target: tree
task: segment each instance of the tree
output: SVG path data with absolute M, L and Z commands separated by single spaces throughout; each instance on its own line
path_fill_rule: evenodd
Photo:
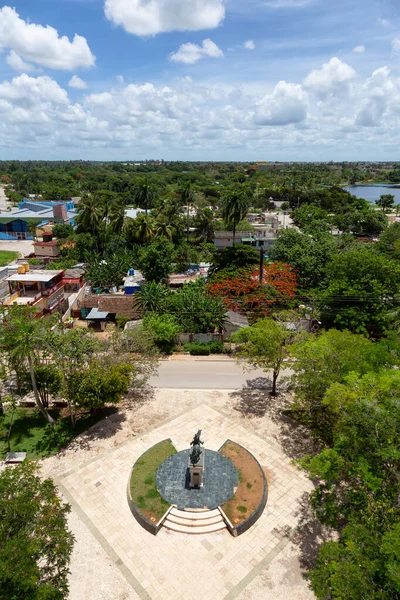
M 173 234 L 173 227 L 169 223 L 167 219 L 164 215 L 160 214 L 155 221 L 154 226 L 154 236 L 160 238 L 158 237 L 163 237 L 171 241 Z
M 355 373 L 350 373 L 343 382 L 332 384 L 323 400 L 333 417 L 331 447 L 323 449 L 318 456 L 304 458 L 301 462 L 319 482 L 311 496 L 312 506 L 321 522 L 338 530 L 339 540 L 323 545 L 319 551 L 315 568 L 311 573 L 312 586 L 318 598 L 349 598 L 353 600 L 360 600 L 367 597 L 388 600 L 399 597 L 399 549 L 398 536 L 400 521 L 398 478 L 399 451 L 398 432 L 400 425 L 400 409 L 398 399 L 400 391 L 400 372 L 391 369 L 377 373 L 367 373 L 361 377 Z
M 220 297 L 228 309 L 245 314 L 252 320 L 270 315 L 275 305 L 282 306 L 294 299 L 297 290 L 295 273 L 289 266 L 283 263 L 272 263 L 264 267 L 263 282 L 259 282 L 259 271 L 248 268 L 236 270 L 225 270 L 213 276 L 207 286 L 207 293 L 213 297 Z
M 149 182 L 148 177 L 142 177 L 137 180 L 133 188 L 133 198 L 136 205 L 137 206 L 145 210 L 146 216 L 148 212 L 154 205 L 157 195 L 157 190 L 155 186 Z
M 213 333 L 216 329 L 221 331 L 228 322 L 227 315 L 227 311 L 220 298 L 211 298 L 206 293 L 204 281 L 199 279 L 196 281 L 188 284 L 184 284 L 183 288 L 176 293 L 170 295 L 167 300 L 166 312 L 174 315 L 183 332 L 192 333 Z
M 206 208 L 197 214 L 195 219 L 196 235 L 203 241 L 210 242 L 210 243 L 214 241 L 214 225 L 213 227 L 214 219 L 214 214 L 212 210 L 208 208 Z
M 250 201 L 246 194 L 246 192 L 238 187 L 234 187 L 226 191 L 223 197 L 222 208 L 222 218 L 232 227 L 233 235 L 233 247 L 235 244 L 236 226 L 246 216 L 250 203 Z
M 397 360 L 396 356 L 391 347 L 385 339 L 380 342 L 374 342 L 362 335 L 352 333 L 348 331 L 339 331 L 334 328 L 327 331 L 323 331 L 317 335 L 309 335 L 293 344 L 291 348 L 291 354 L 294 359 L 292 366 L 294 372 L 291 381 L 295 394 L 295 402 L 294 406 L 303 423 L 313 428 L 326 441 L 331 440 L 332 428 L 332 415 L 327 413 L 327 409 L 323 401 L 325 394 L 332 384 L 344 382 L 346 376 L 353 372 L 363 375 L 371 371 L 378 372 L 383 369 L 393 366 Z
M 194 201 L 195 195 L 190 182 L 184 184 L 180 190 L 181 202 L 186 208 L 186 235 L 187 243 L 189 240 L 189 232 L 190 220 L 189 216 L 190 212 L 190 207 Z
M 11 307 L 3 307 L 2 311 L 3 325 L 0 329 L 0 348 L 9 356 L 9 364 L 13 366 L 15 371 L 22 370 L 24 363 L 28 364 L 29 372 L 36 405 L 47 422 L 51 424 L 55 424 L 55 421 L 43 404 L 40 397 L 37 384 L 35 370 L 35 363 L 38 361 L 41 351 L 45 350 L 44 340 L 52 321 L 39 320 L 35 318 L 35 309 L 30 307 L 16 305 Z
M 90 233 L 95 239 L 98 237 L 100 226 L 104 216 L 102 207 L 97 198 L 92 195 L 84 195 L 81 199 L 77 207 L 77 215 L 76 220 L 78 233 Z
M 181 330 L 181 328 L 175 317 L 169 314 L 158 315 L 154 314 L 149 314 L 144 319 L 143 323 L 146 329 L 150 331 L 156 344 L 162 353 L 163 352 L 169 354 L 174 346 L 176 337 Z
M 269 251 L 269 257 L 275 260 L 281 261 L 290 265 L 297 273 L 300 288 L 307 289 L 324 285 L 326 274 L 326 267 L 336 253 L 337 249 L 332 235 L 324 232 L 318 232 L 311 234 L 304 233 L 292 228 L 289 228 L 278 232 L 278 237 L 273 246 Z
M 261 368 L 266 371 L 272 368 L 272 386 L 271 395 L 275 396 L 277 393 L 277 382 L 283 363 L 289 356 L 289 349 L 290 345 L 295 339 L 297 332 L 288 326 L 288 322 L 276 320 L 270 318 L 258 320 L 254 325 L 240 329 L 232 335 L 232 342 L 239 344 L 239 348 L 237 354 L 239 361 L 248 363 L 254 368 Z M 287 313 L 287 319 L 290 320 L 291 316 Z
M 125 207 L 123 202 L 117 201 L 113 201 L 110 205 L 108 211 L 108 226 L 111 233 L 116 234 L 121 234 L 124 228 L 125 222 Z
M 100 358 L 96 358 L 90 361 L 85 369 L 76 370 L 67 378 L 68 396 L 75 410 L 81 408 L 88 409 L 92 413 L 108 404 L 117 404 L 121 402 L 123 396 L 129 389 L 131 378 L 134 368 L 132 364 L 123 360 L 118 356 L 103 356 Z
M 72 225 L 65 223 L 56 223 L 53 228 L 52 232 L 55 238 L 62 240 L 64 240 L 68 238 L 73 235 L 74 231 L 74 227 Z
M 386 210 L 393 207 L 395 202 L 395 198 L 394 195 L 390 194 L 382 194 L 379 199 L 375 202 L 378 206 L 382 208 L 382 210 Z
M 68 597 L 68 565 L 73 545 L 73 537 L 67 528 L 67 515 L 70 511 L 70 506 L 62 502 L 51 479 L 42 480 L 38 474 L 38 466 L 32 462 L 26 462 L 13 468 L 7 468 L 0 475 L 0 537 L 1 541 L 0 564 L 0 599 L 5 600 L 45 600 L 62 600 Z
M 400 223 L 396 222 L 391 225 L 382 233 L 376 246 L 379 251 L 387 255 L 391 258 L 400 259 Z
M 150 242 L 154 236 L 154 222 L 152 217 L 146 214 L 139 213 L 135 220 L 128 218 L 126 223 L 128 237 L 135 243 L 145 244 Z
M 134 296 L 134 306 L 139 309 L 141 313 L 145 315 L 149 313 L 160 313 L 164 312 L 166 305 L 166 300 L 170 292 L 166 285 L 152 281 L 151 281 L 142 285 L 140 291 L 136 292 Z
M 260 260 L 259 255 L 253 247 L 245 245 L 237 245 L 239 246 L 227 247 L 215 252 L 209 272 L 209 275 L 211 275 L 225 270 L 234 272 L 235 271 L 242 268 L 258 265 Z
M 327 327 L 334 326 L 340 329 L 346 329 L 358 333 L 367 333 L 374 336 L 380 336 L 388 324 L 388 311 L 393 308 L 393 302 L 399 288 L 400 280 L 400 267 L 397 262 L 377 252 L 369 246 L 363 245 L 334 256 L 326 269 L 327 281 L 327 288 L 320 295 L 320 301 L 321 319 Z
M 143 274 L 147 282 L 154 282 L 159 283 L 167 278 L 172 269 L 173 246 L 170 241 L 160 238 L 147 246 L 142 248 L 139 257 L 139 267 Z

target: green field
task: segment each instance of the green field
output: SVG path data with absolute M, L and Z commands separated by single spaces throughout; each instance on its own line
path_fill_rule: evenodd
M 144 516 L 150 520 L 156 522 L 161 518 L 170 505 L 161 497 L 156 488 L 156 474 L 159 467 L 168 457 L 176 453 L 176 450 L 170 440 L 164 440 L 144 453 L 136 463 L 132 472 L 130 484 L 131 497 Z
M 56 454 L 60 450 L 86 429 L 101 419 L 104 415 L 100 413 L 92 417 L 85 415 L 77 418 L 75 429 L 72 426 L 71 419 L 61 417 L 59 410 L 50 410 L 50 414 L 57 420 L 55 427 L 47 425 L 43 417 L 36 408 L 29 409 L 21 408 L 16 411 L 11 432 L 11 452 L 26 452 L 29 459 L 35 459 Z M 10 421 L 10 413 L 6 411 L 5 415 L 0 416 L 0 459 L 4 458 L 7 451 L 6 439 Z
M 6 266 L 15 260 L 20 256 L 20 253 L 11 251 L 0 250 L 0 267 Z

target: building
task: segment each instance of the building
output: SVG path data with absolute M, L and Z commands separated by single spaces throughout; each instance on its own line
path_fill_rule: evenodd
M 44 235 L 42 240 L 35 241 L 33 245 L 34 249 L 35 256 L 39 258 L 57 258 L 60 254 L 60 249 L 58 244 L 58 240 L 54 240 L 51 235 L 48 236 Z
M 0 240 L 13 240 L 17 239 L 22 240 L 33 238 L 32 224 L 36 224 L 38 228 L 56 223 L 69 223 L 74 225 L 76 214 L 75 210 L 69 208 L 71 203 L 48 203 L 29 201 L 20 202 L 17 210 L 6 212 L 0 214 Z
M 9 286 L 9 295 L 4 298 L 3 305 L 9 306 L 14 304 L 26 306 L 35 306 L 38 317 L 46 313 L 52 313 L 62 302 L 64 298 L 64 286 L 62 281 L 64 273 L 64 270 L 40 270 L 30 271 L 27 263 L 18 268 L 20 272 L 13 274 L 6 279 Z
M 221 249 L 227 247 L 233 247 L 233 231 L 219 231 L 214 233 L 214 242 L 217 249 Z M 242 243 L 250 245 L 255 245 L 256 240 L 254 236 L 254 232 L 250 231 L 237 231 L 235 234 L 235 244 L 239 244 Z
M 80 268 L 72 268 L 70 269 L 66 269 L 64 273 L 62 281 L 64 286 L 64 293 L 74 293 L 78 291 L 83 287 L 84 283 L 84 269 Z
M 132 319 L 136 319 L 140 316 L 137 308 L 134 303 L 134 298 L 132 295 L 120 294 L 88 294 L 78 301 L 76 305 L 74 305 L 73 310 L 74 316 L 79 316 L 84 319 L 86 319 L 92 308 L 97 308 L 100 313 L 107 313 L 107 318 L 114 321 L 117 316 L 126 316 Z

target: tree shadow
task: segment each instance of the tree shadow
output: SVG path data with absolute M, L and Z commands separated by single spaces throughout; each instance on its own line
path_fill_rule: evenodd
M 323 446 L 310 433 L 309 429 L 288 415 L 293 400 L 288 390 L 288 384 L 282 383 L 278 387 L 278 392 L 277 396 L 271 396 L 270 392 L 272 385 L 271 379 L 267 377 L 259 377 L 252 380 L 247 380 L 242 389 L 231 392 L 231 397 L 235 402 L 233 408 L 243 416 L 249 418 L 261 418 L 267 416 L 279 426 L 278 440 L 286 454 L 292 459 L 302 458 L 305 454 L 317 454 Z
M 292 530 L 288 536 L 293 543 L 299 548 L 299 559 L 300 565 L 303 570 L 308 571 L 315 567 L 318 552 L 322 544 L 335 539 L 335 533 L 333 529 L 323 526 L 314 513 L 309 500 L 309 495 L 306 491 L 301 497 L 298 510 L 296 514 L 299 518 L 298 525 Z

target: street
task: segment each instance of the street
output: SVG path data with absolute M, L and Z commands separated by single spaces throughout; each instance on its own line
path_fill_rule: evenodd
M 244 373 L 242 367 L 237 364 L 235 360 L 221 358 L 221 359 L 176 360 L 162 361 L 159 368 L 158 376 L 152 377 L 149 382 L 153 386 L 157 388 L 186 389 L 239 389 L 246 385 L 248 381 L 253 382 L 253 385 L 257 385 L 256 378 L 263 378 L 264 382 L 257 382 L 264 386 L 269 374 L 259 369 L 250 371 Z M 281 376 L 287 375 L 289 373 L 284 371 Z

